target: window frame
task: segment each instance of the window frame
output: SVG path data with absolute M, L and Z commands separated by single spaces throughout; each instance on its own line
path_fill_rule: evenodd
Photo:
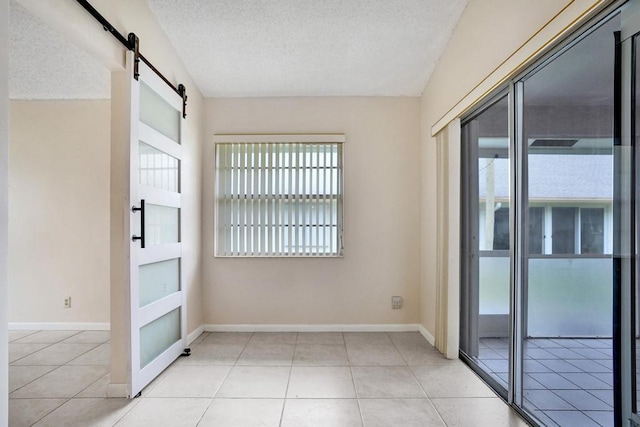
M 610 229 L 613 219 L 612 204 L 604 201 L 589 202 L 583 201 L 570 202 L 572 201 L 557 202 L 556 201 L 536 201 L 529 205 L 529 209 L 542 209 L 543 228 L 542 233 L 542 253 L 527 252 L 530 258 L 573 258 L 577 257 L 592 258 L 611 257 L 613 243 L 610 234 Z M 574 208 L 576 212 L 574 220 L 574 241 L 575 247 L 573 253 L 561 253 L 553 252 L 553 227 L 552 212 L 554 208 Z M 602 210 L 603 216 L 603 253 L 586 253 L 582 251 L 582 237 L 581 233 L 582 209 L 595 209 Z M 509 249 L 480 249 L 481 256 L 508 256 Z M 483 207 L 484 200 L 480 204 L 478 220 L 480 224 L 485 220 Z M 510 209 L 511 205 L 501 198 L 495 200 L 503 205 L 499 209 Z M 486 241 L 483 227 L 479 227 L 479 233 L 480 245 Z
M 344 145 L 346 141 L 345 134 L 340 133 L 318 134 L 215 134 L 213 138 L 214 150 L 214 185 L 213 192 L 214 226 L 213 230 L 214 258 L 310 258 L 316 259 L 321 258 L 331 259 L 344 257 L 344 188 L 344 159 L 345 155 Z M 252 251 L 225 253 L 219 251 L 219 243 L 218 232 L 219 228 L 218 177 L 218 151 L 217 146 L 221 144 L 263 144 L 268 143 L 291 144 L 335 144 L 340 146 L 340 154 L 338 158 L 337 171 L 338 175 L 336 184 L 338 193 L 336 199 L 337 203 L 336 212 L 336 251 L 319 253 L 312 251 L 306 253 L 299 250 L 295 252 L 282 252 L 262 253 L 258 251 Z M 306 221 L 304 225 L 306 227 L 308 223 Z

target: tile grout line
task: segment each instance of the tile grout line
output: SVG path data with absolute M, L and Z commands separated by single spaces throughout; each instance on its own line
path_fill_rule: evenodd
M 138 401 L 130 405 L 130 408 L 122 414 L 122 416 L 117 419 L 112 425 L 113 426 L 115 426 L 126 416 L 143 400 L 139 399 L 133 398 L 131 399 L 127 399 L 130 400 L 132 402 L 136 401 L 134 400 L 138 400 Z
M 584 412 L 590 412 L 588 411 L 580 411 L 583 415 L 589 419 L 590 419 L 600 426 L 602 427 L 606 427 L 599 422 L 590 416 L 586 413 Z M 600 412 L 598 411 L 590 411 L 593 412 Z
M 10 395 L 15 392 L 20 390 L 21 389 L 43 377 L 46 375 L 55 371 L 61 367 L 61 365 L 18 365 L 12 366 L 10 365 L 9 367 L 18 367 L 39 366 L 54 366 L 54 369 L 41 375 L 16 389 L 9 393 L 9 398 L 11 399 Z M 13 398 L 16 399 L 20 399 L 18 398 Z
M 242 352 L 240 352 L 240 353 L 236 358 L 236 360 L 233 365 L 229 366 L 229 369 L 223 380 L 220 383 L 218 387 L 214 393 L 205 409 L 198 420 L 196 424 L 197 427 L 200 423 L 201 423 L 204 418 L 205 415 L 211 407 L 213 403 L 216 398 L 216 396 L 231 373 L 234 367 L 237 360 Z
M 280 417 L 279 426 L 281 427 L 283 421 L 285 408 L 287 403 L 287 398 L 291 377 L 293 366 L 293 362 L 295 355 L 299 333 L 296 332 L 296 339 L 294 343 L 293 354 L 292 353 L 291 363 L 287 380 L 287 385 L 286 385 Z
M 14 365 L 14 362 L 16 362 L 53 346 L 57 344 L 61 344 L 64 341 L 83 332 L 84 331 L 78 331 L 77 333 L 70 336 L 64 338 L 59 341 L 52 343 L 47 346 L 33 352 L 13 361 L 9 365 L 9 367 L 32 366 L 55 366 L 55 368 L 50 371 L 45 373 L 23 385 L 10 393 L 10 394 L 20 390 L 21 389 L 43 377 L 57 370 L 63 366 L 65 366 L 75 358 L 64 364 L 60 365 Z M 25 338 L 36 334 L 43 331 L 33 331 L 35 332 L 19 339 Z M 49 344 L 47 343 L 23 343 L 26 344 Z M 74 396 L 69 399 L 75 398 Z M 22 344 L 20 343 L 14 343 L 17 344 Z M 87 351 L 92 351 L 92 349 Z M 8 343 L 11 344 L 12 342 Z
M 69 398 L 60 398 L 66 400 L 62 403 L 49 411 L 40 418 L 31 424 L 33 425 L 40 421 L 49 415 L 56 410 L 64 405 L 72 399 L 73 397 Z M 49 344 L 50 345 L 30 354 L 38 353 L 37 352 L 49 347 L 53 345 L 59 343 L 57 342 Z M 41 378 L 47 374 L 55 371 L 64 365 L 61 365 L 56 368 L 38 378 Z M 30 381 L 30 382 L 13 391 L 17 391 L 36 380 Z M 28 337 L 42 331 L 37 331 L 33 334 L 27 335 Z M 53 400 L 57 400 L 59 398 L 49 398 Z M 34 399 L 27 398 L 24 400 L 32 400 Z M 31 366 L 29 365 L 21 365 L 24 366 Z M 49 366 L 55 366 L 54 364 Z M 15 366 L 20 366 L 19 364 Z M 28 355 L 23 357 L 27 357 Z M 45 365 L 40 365 L 43 366 Z
M 70 363 L 79 358 L 94 350 L 103 345 L 104 344 L 97 344 L 96 346 L 79 355 L 74 358 L 73 358 L 61 366 L 68 366 L 66 365 L 73 366 L 75 365 L 69 365 Z M 95 365 L 78 365 L 81 366 L 97 366 Z M 68 343 L 71 344 L 76 344 L 74 343 Z M 94 344 L 92 343 L 86 343 L 89 344 Z M 62 344 L 64 343 L 60 343 L 58 344 Z
M 412 365 L 411 367 L 402 353 L 398 348 L 395 342 L 389 335 L 389 339 L 390 339 L 394 347 L 401 357 L 405 362 L 409 370 L 413 376 L 418 385 L 424 394 L 425 398 L 419 400 L 426 400 L 433 409 L 437 415 L 444 426 L 448 426 L 444 419 L 441 413 L 440 413 L 431 399 L 428 395 L 424 387 L 417 377 L 414 371 Z
M 58 406 L 57 406 L 48 412 L 43 416 L 33 423 L 31 424 L 32 426 L 36 424 L 52 413 L 72 400 L 72 398 L 66 398 L 66 400 Z M 58 399 L 56 398 L 49 398 L 53 400 Z M 28 400 L 33 400 L 31 399 L 25 399 Z
M 240 365 L 238 365 L 238 361 L 241 359 L 242 355 L 246 350 L 252 338 L 254 337 L 255 333 L 252 332 L 251 334 L 245 343 L 242 349 L 236 358 L 232 366 L 234 367 L 238 366 L 242 366 Z
M 597 399 L 609 406 L 613 409 L 610 404 L 599 397 L 590 392 L 592 391 L 596 391 L 600 389 L 584 389 L 584 391 L 593 396 Z M 610 391 L 613 392 L 613 390 Z M 608 391 L 607 389 L 606 391 Z
M 24 336 L 17 338 L 13 340 L 9 340 L 8 342 L 9 344 L 21 339 L 22 339 L 35 334 L 42 331 L 36 330 L 34 330 L 30 333 Z M 11 331 L 11 330 L 8 332 L 18 331 L 20 330 L 15 330 Z
M 350 374 L 352 380 L 352 384 L 354 388 L 354 392 L 357 405 L 360 417 L 361 425 L 363 426 L 365 425 L 362 410 L 360 403 L 360 397 L 355 383 L 355 379 L 353 373 L 353 367 L 349 358 L 346 341 L 343 333 L 343 339 L 345 348 L 345 352 L 347 355 L 347 361 Z
M 237 366 L 241 366 L 242 365 L 238 365 L 238 361 L 241 359 L 242 355 L 246 350 L 252 338 L 254 337 L 255 333 L 252 332 L 251 334 L 245 343 L 242 349 L 236 358 L 233 363 L 232 368 Z
M 38 352 L 46 349 L 58 343 L 16 343 L 9 343 L 11 344 L 49 344 L 44 347 L 26 355 L 19 358 L 9 363 L 9 366 L 13 365 L 16 366 L 34 366 L 32 365 L 14 365 L 14 363 L 19 361 Z M 55 365 L 50 365 L 53 366 Z

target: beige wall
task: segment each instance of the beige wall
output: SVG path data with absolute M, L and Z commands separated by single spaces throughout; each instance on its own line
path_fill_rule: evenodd
M 9 230 L 9 322 L 109 322 L 109 180 L 110 102 L 106 100 L 93 101 L 12 101 L 10 105 Z M 72 308 L 65 309 L 63 303 L 66 296 L 72 296 Z
M 420 263 L 419 220 L 420 174 L 419 151 L 420 121 L 419 116 L 420 98 L 264 98 L 260 99 L 211 99 L 206 101 L 206 142 L 204 154 L 203 264 L 204 280 L 203 299 L 205 324 L 396 324 L 417 323 L 419 319 L 419 267 Z M 214 148 L 211 142 L 214 133 L 346 133 L 346 142 L 344 147 L 345 219 L 345 254 L 343 259 L 241 259 L 213 258 L 213 225 Z M 400 310 L 391 310 L 391 298 L 394 294 L 404 296 L 405 306 Z
M 434 201 L 437 195 L 436 164 L 436 144 L 432 132 L 439 130 L 461 114 L 486 94 L 528 63 L 579 23 L 584 21 L 607 2 L 594 0 L 470 0 L 423 93 L 421 106 L 422 136 L 422 221 L 421 324 L 431 333 L 436 332 L 436 250 L 437 210 Z M 450 243 L 459 246 L 459 241 Z

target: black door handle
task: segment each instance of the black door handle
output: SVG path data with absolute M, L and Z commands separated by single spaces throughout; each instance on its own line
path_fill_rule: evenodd
M 134 235 L 132 237 L 133 242 L 140 240 L 141 244 L 141 248 L 144 249 L 145 247 L 145 200 L 141 199 L 140 207 L 132 206 L 132 212 L 141 212 L 141 231 L 140 236 Z

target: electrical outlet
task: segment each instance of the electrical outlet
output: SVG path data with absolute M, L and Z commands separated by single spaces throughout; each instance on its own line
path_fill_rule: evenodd
M 403 300 L 402 297 L 398 296 L 393 296 L 392 299 L 392 309 L 401 309 L 403 304 Z
M 71 308 L 71 297 L 69 296 L 64 299 L 64 308 Z

